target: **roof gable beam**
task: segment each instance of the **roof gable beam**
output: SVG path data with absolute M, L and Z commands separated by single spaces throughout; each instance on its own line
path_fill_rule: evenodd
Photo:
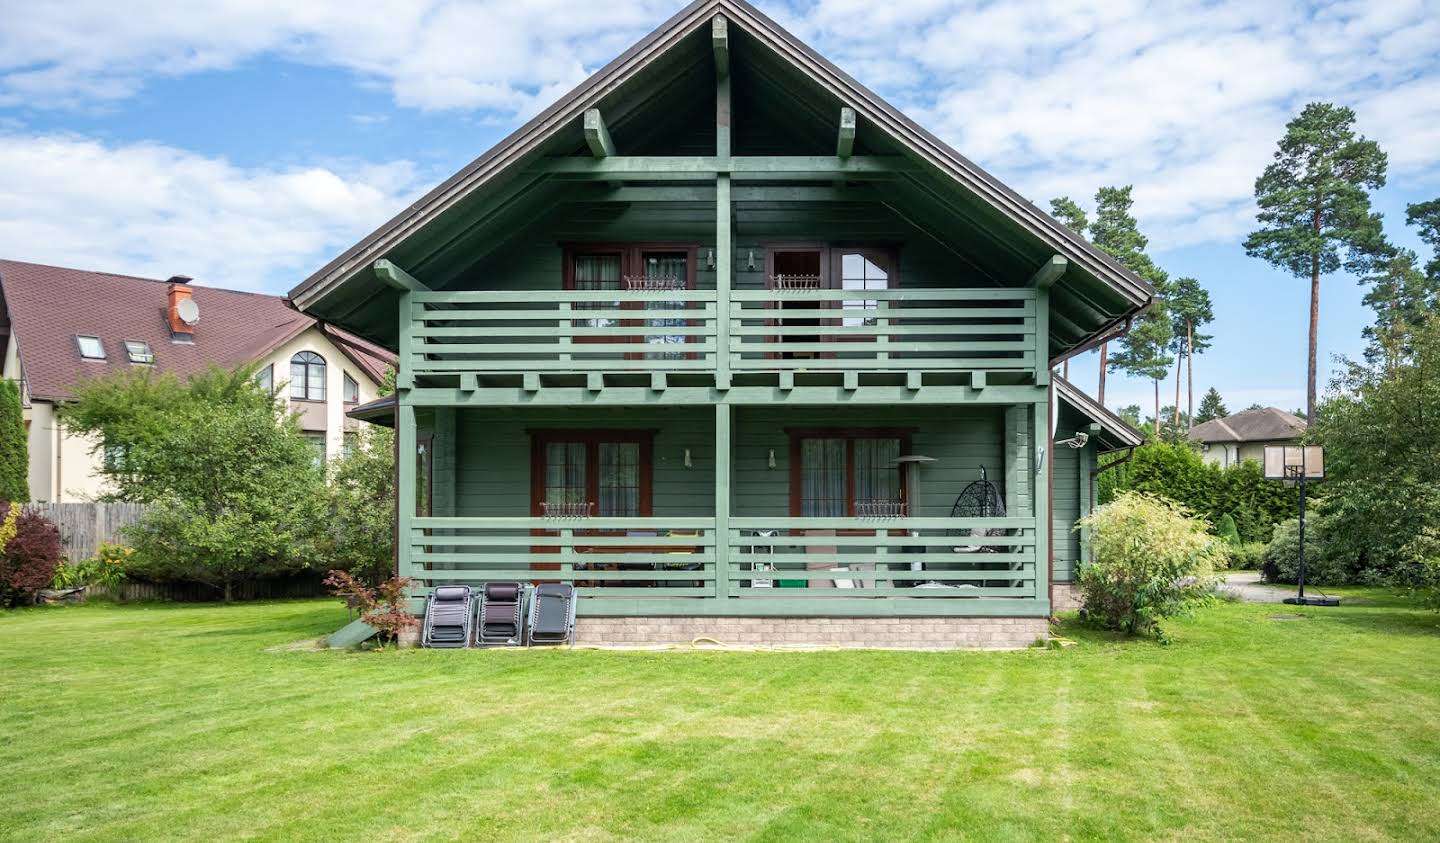
M 712 20 L 712 48 L 714 56 L 717 78 L 723 78 L 729 75 L 730 56 L 728 32 L 728 20 L 722 15 L 716 15 Z
M 616 151 L 612 138 L 599 108 L 590 108 L 584 112 L 583 121 L 583 128 L 585 140 L 594 158 L 601 159 L 614 156 Z
M 1069 266 L 1067 258 L 1057 254 L 1053 256 L 1042 265 L 1029 279 L 1027 286 L 1032 288 L 1049 290 L 1064 274 Z
M 398 290 L 409 292 L 429 292 L 430 288 L 412 276 L 407 272 L 392 262 L 386 259 L 379 259 L 372 265 L 378 278 L 388 286 Z

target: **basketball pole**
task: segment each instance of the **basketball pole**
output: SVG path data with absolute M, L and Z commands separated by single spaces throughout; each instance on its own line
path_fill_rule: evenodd
M 1307 483 L 1306 479 L 1307 473 L 1305 461 L 1305 453 L 1302 448 L 1301 465 L 1299 480 L 1299 525 L 1298 586 L 1298 597 L 1301 604 L 1305 603 L 1305 585 L 1307 573 L 1307 563 L 1305 543 Z

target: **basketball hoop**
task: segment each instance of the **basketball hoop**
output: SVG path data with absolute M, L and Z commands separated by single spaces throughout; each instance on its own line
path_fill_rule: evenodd
M 1316 446 L 1266 446 L 1264 450 L 1264 476 L 1268 479 L 1280 480 L 1295 483 L 1299 488 L 1299 532 L 1297 596 L 1284 598 L 1285 603 L 1295 605 L 1339 606 L 1339 598 L 1327 597 L 1310 597 L 1305 594 L 1307 564 L 1305 551 L 1306 499 L 1307 481 L 1324 479 L 1324 461 L 1323 448 Z

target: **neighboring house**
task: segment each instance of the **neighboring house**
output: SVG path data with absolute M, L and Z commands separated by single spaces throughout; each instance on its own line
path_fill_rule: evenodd
M 177 276 L 166 281 L 0 260 L 0 343 L 4 348 L 3 377 L 20 380 L 28 435 L 31 497 L 37 501 L 87 500 L 105 492 L 102 459 L 91 439 L 67 433 L 56 417 L 55 406 L 73 397 L 73 388 L 79 380 L 137 367 L 172 372 L 183 378 L 214 365 L 229 369 L 244 364 L 258 364 L 258 377 L 282 391 L 320 455 L 338 455 L 357 424 L 345 416 L 345 409 L 375 399 L 379 382 L 394 359 L 390 353 L 296 311 L 281 297 L 192 285 L 189 277 Z
M 398 572 L 418 580 L 417 597 L 438 583 L 557 579 L 580 584 L 579 639 L 605 643 L 688 641 L 703 634 L 728 642 L 1020 646 L 1044 637 L 1079 550 L 1070 528 L 1089 495 L 1096 451 L 1139 444 L 1135 432 L 1052 377 L 1052 365 L 1116 335 L 1154 296 L 1148 285 L 918 126 L 743 1 L 705 0 L 692 4 L 519 130 L 291 291 L 298 309 L 399 351 L 398 400 L 358 408 L 353 415 L 397 424 L 399 499 Z
M 1189 439 L 1199 443 L 1205 460 L 1226 467 L 1248 460 L 1263 463 L 1265 446 L 1298 444 L 1307 427 L 1307 422 L 1295 415 L 1273 407 L 1248 410 L 1197 425 L 1189 431 Z

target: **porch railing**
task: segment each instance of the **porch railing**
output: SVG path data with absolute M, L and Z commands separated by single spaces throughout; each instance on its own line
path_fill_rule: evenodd
M 734 290 L 723 303 L 715 291 L 662 289 L 644 290 L 418 292 L 411 294 L 411 342 L 404 362 L 415 375 L 536 372 L 674 372 L 719 370 L 722 360 L 731 371 L 979 369 L 990 370 L 1033 370 L 1036 364 L 1037 295 L 1030 289 L 919 289 L 853 290 L 791 288 L 772 290 Z M 728 330 L 728 346 L 720 349 L 720 318 Z
M 722 599 L 776 603 L 799 607 L 816 600 L 827 603 L 883 599 L 915 605 L 915 601 L 1028 600 L 1036 599 L 1036 536 L 1033 518 L 954 519 L 950 518 L 732 518 L 725 539 L 725 558 L 717 572 L 717 535 L 714 518 L 596 518 L 584 519 L 428 517 L 410 519 L 410 570 L 405 573 L 426 585 L 504 580 L 569 582 L 577 585 L 583 607 L 608 602 L 671 598 L 676 615 L 701 610 L 700 602 Z

